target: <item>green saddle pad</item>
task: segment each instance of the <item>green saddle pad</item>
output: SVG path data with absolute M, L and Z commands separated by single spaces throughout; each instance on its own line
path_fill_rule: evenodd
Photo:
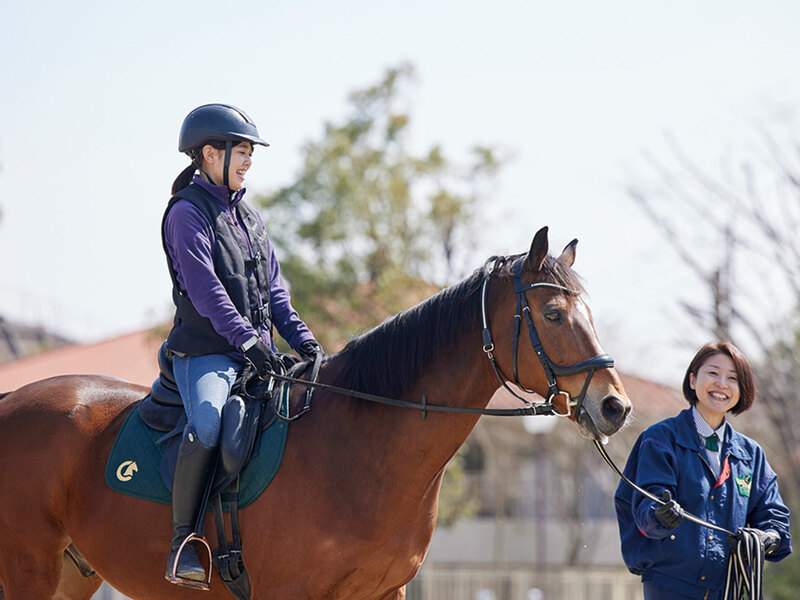
M 113 490 L 140 498 L 167 504 L 171 504 L 171 493 L 162 482 L 159 470 L 162 456 L 166 450 L 167 442 L 158 445 L 154 442 L 164 434 L 148 427 L 139 416 L 138 411 L 135 407 L 123 424 L 110 453 L 105 472 L 106 482 Z M 239 493 L 239 509 L 248 506 L 265 490 L 277 471 L 282 460 L 289 424 L 276 418 L 271 425 L 262 432 L 254 450 L 256 456 L 252 457 L 240 474 Z M 281 413 L 285 415 L 288 405 L 288 389 L 286 389 L 281 404 Z

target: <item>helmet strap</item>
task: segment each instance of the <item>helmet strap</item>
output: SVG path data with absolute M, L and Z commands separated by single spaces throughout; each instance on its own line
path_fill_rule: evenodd
M 217 184 L 208 172 L 203 169 L 199 169 L 206 177 L 211 184 L 216 186 Z
M 226 140 L 225 146 L 224 169 L 223 179 L 223 183 L 226 188 L 230 189 L 229 184 L 229 172 L 228 174 L 231 159 L 232 149 L 232 140 Z

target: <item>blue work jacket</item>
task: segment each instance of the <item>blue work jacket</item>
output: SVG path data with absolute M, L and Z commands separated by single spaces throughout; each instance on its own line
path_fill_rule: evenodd
M 781 538 L 780 547 L 767 557 L 776 562 L 791 553 L 791 538 L 789 532 L 789 512 L 779 493 L 776 475 L 768 463 L 761 447 L 753 440 L 737 432 L 727 422 L 721 452 L 721 474 L 717 478 L 708 464 L 704 447 L 693 420 L 690 408 L 676 416 L 657 423 L 643 432 L 632 449 L 624 471 L 625 475 L 640 486 L 660 498 L 664 490 L 669 490 L 673 498 L 687 511 L 704 520 L 734 532 L 744 526 L 777 532 Z M 693 598 L 705 598 L 709 589 L 716 593 L 724 588 L 727 563 L 730 548 L 726 534 L 684 520 L 677 528 L 671 530 L 662 525 L 654 515 L 656 504 L 621 481 L 614 496 L 620 533 L 623 558 L 630 572 L 642 576 L 642 580 Z

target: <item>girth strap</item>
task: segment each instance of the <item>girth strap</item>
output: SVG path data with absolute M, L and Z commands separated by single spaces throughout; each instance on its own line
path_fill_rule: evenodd
M 239 490 L 239 478 L 237 477 L 230 485 L 228 493 L 220 493 L 215 496 L 212 504 L 218 544 L 212 555 L 212 562 L 229 592 L 238 600 L 251 600 L 251 584 L 243 562 L 240 529 L 238 516 Z M 230 521 L 231 541 L 228 543 L 224 517 L 223 501 L 227 507 Z

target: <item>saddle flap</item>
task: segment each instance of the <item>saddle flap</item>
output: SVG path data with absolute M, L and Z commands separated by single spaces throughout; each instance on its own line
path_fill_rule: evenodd
M 223 409 L 221 427 L 219 448 L 220 452 L 220 462 L 218 474 L 213 487 L 221 491 L 237 476 L 248 460 L 258 433 L 260 433 L 260 417 L 263 405 L 259 402 L 246 403 L 240 396 L 236 395 L 230 397 Z

